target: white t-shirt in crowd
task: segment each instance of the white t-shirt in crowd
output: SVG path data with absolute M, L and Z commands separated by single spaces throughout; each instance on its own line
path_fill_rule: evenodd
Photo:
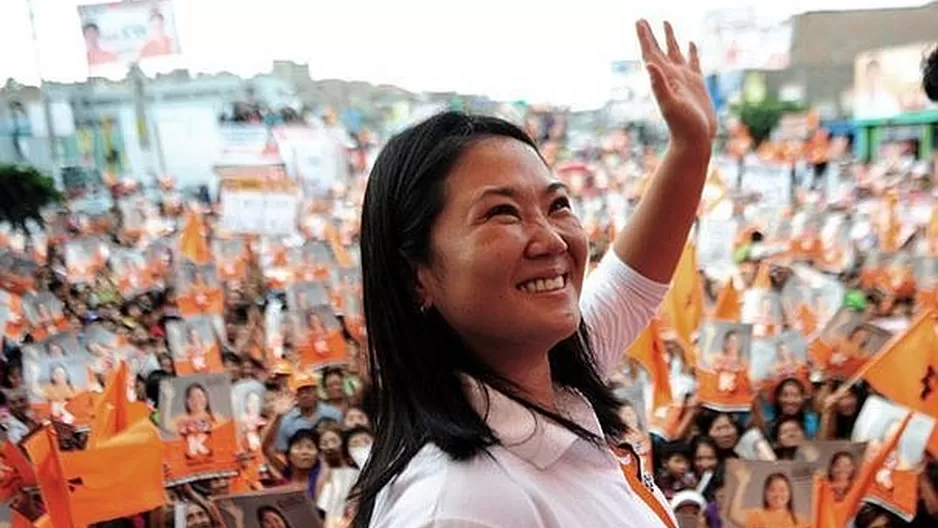
M 502 443 L 489 449 L 490 456 L 481 455 L 464 462 L 453 461 L 435 445 L 427 444 L 409 463 L 405 470 L 378 494 L 370 526 L 377 528 L 465 528 L 523 527 L 566 528 L 572 526 L 654 528 L 662 527 L 662 521 L 627 483 L 620 462 L 609 449 L 596 446 L 548 420 L 539 418 L 502 394 L 467 379 L 467 393 L 479 412 L 486 412 L 482 391 L 487 390 L 490 402 L 485 419 Z M 610 252 L 586 279 L 580 301 L 582 315 L 591 332 L 591 342 L 601 373 L 609 373 L 615 368 L 624 351 L 654 315 L 669 286 L 646 279 Z M 596 413 L 582 394 L 566 389 L 557 389 L 557 409 L 568 418 L 602 438 L 603 434 Z M 659 502 L 668 503 L 659 490 L 654 489 Z

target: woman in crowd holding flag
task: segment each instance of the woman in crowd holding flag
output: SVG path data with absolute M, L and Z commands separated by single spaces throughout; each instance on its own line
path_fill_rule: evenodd
M 614 452 L 607 443 L 624 431 L 615 400 L 602 380 L 656 311 L 679 260 L 696 213 L 716 131 L 716 117 L 701 75 L 695 45 L 685 57 L 670 26 L 666 24 L 667 50 L 661 50 L 647 22 L 641 20 L 636 27 L 656 99 L 671 133 L 670 146 L 629 225 L 616 239 L 611 250 L 584 284 L 588 237 L 572 211 L 569 190 L 554 179 L 531 139 L 521 130 L 503 120 L 452 113 L 439 114 L 391 139 L 376 161 L 365 195 L 362 219 L 362 259 L 365 311 L 375 397 L 375 444 L 352 497 L 358 504 L 355 526 L 577 526 L 587 517 L 591 526 L 677 527 L 668 505 L 631 450 Z

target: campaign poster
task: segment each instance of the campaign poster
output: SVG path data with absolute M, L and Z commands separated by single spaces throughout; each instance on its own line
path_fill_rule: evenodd
M 184 375 L 206 373 L 220 373 L 224 371 L 221 359 L 221 349 L 220 344 L 223 340 L 224 326 L 221 318 L 217 316 L 195 316 L 177 320 L 169 321 L 166 325 L 168 345 L 172 355 L 175 368 L 177 375 Z
M 727 412 L 744 411 L 751 409 L 754 394 L 749 378 L 749 366 L 752 341 L 752 325 L 720 321 L 705 321 L 701 327 L 700 336 L 700 352 L 697 359 L 697 372 L 699 387 L 699 396 L 704 405 L 713 409 Z
M 50 418 L 74 426 L 88 425 L 91 420 L 90 409 L 82 406 L 80 409 L 70 405 L 72 401 L 86 393 L 101 388 L 97 381 L 90 373 L 91 357 L 81 345 L 77 334 L 70 332 L 57 334 L 39 343 L 23 346 L 23 370 L 24 382 L 31 405 L 40 418 Z
M 223 496 L 213 499 L 225 525 L 230 528 L 320 528 L 322 524 L 315 506 L 306 489 L 294 487 L 279 487 L 275 489 Z
M 102 4 L 80 5 L 78 9 L 88 68 L 93 72 L 104 66 L 113 65 L 126 65 L 143 60 L 159 57 L 179 55 L 180 49 L 176 28 L 175 12 L 172 0 L 145 0 L 130 2 L 117 2 Z
M 725 476 L 726 499 L 721 506 L 721 515 L 726 526 L 733 528 L 744 528 L 752 526 L 808 526 L 812 519 L 813 495 L 813 471 L 810 463 L 802 462 L 787 462 L 752 460 L 731 460 L 726 461 Z

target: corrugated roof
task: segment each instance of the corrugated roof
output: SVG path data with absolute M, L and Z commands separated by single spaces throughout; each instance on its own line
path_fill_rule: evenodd
M 852 64 L 857 54 L 868 50 L 938 40 L 938 1 L 918 7 L 844 11 L 825 11 L 809 12 L 793 17 L 792 45 L 790 57 L 790 65 L 837 65 Z

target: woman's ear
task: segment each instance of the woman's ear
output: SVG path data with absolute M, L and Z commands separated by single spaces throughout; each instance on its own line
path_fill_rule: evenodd
M 415 302 L 423 313 L 433 305 L 433 294 L 435 281 L 431 271 L 428 265 L 422 263 L 412 264 L 414 274 Z

